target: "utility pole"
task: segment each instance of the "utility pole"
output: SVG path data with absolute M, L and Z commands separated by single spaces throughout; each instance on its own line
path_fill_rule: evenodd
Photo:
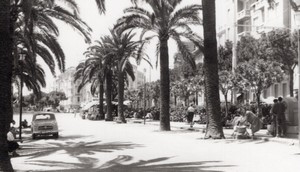
M 298 50 L 297 54 L 298 52 L 298 131 L 299 147 L 300 145 L 300 99 L 299 101 L 300 97 L 300 11 L 299 7 L 300 3 L 300 0 L 290 0 L 290 3 L 295 13 L 294 16 L 295 23 L 297 28 L 297 34 Z
M 233 38 L 232 55 L 232 73 L 235 74 L 235 70 L 237 65 L 237 54 L 236 50 L 237 40 L 237 25 L 238 27 L 237 22 L 237 0 L 234 0 L 233 11 Z M 233 104 L 236 104 L 237 102 L 236 90 L 234 87 L 232 90 L 232 96 Z
M 25 54 L 21 53 L 20 56 L 20 62 L 19 60 L 20 66 L 20 106 L 19 104 L 20 108 L 19 124 L 19 139 L 22 140 L 22 112 L 23 96 L 23 65 L 25 58 Z

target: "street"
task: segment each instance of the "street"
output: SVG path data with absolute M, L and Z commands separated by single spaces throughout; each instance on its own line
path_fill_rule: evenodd
M 293 172 L 300 171 L 300 147 L 261 140 L 235 140 L 231 139 L 217 140 L 204 140 L 202 132 L 190 130 L 174 128 L 169 132 L 159 132 L 159 125 L 136 123 L 118 124 L 113 122 L 82 120 L 79 115 L 59 113 L 56 115 L 60 131 L 58 139 L 48 138 L 42 138 L 35 140 L 31 140 L 30 129 L 23 130 L 24 141 L 21 145 L 22 149 L 18 150 L 20 157 L 15 157 L 11 159 L 13 166 L 16 171 L 62 171 L 79 172 L 83 171 L 88 172 L 100 171 L 107 172 L 136 172 L 153 171 L 166 172 L 170 171 L 175 172 L 192 172 L 196 171 L 213 172 L 270 172 L 280 171 Z M 28 114 L 25 118 L 30 119 Z

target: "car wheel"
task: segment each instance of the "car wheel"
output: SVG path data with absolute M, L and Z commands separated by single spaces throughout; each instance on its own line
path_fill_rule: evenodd
M 54 133 L 56 134 L 53 134 L 54 139 L 55 138 L 59 138 L 59 134 L 58 133 Z
M 36 139 L 36 134 L 32 134 L 32 139 Z

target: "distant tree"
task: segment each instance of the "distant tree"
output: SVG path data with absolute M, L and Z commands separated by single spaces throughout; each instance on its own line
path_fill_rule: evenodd
M 228 41 L 226 41 L 225 44 L 225 46 L 220 46 L 218 50 L 218 60 L 219 66 L 218 64 L 219 72 L 219 86 L 221 91 L 224 96 L 225 102 L 225 114 L 227 117 L 228 113 L 228 100 L 227 102 L 228 96 L 228 92 L 233 89 L 234 85 L 234 76 L 232 72 L 232 42 Z
M 290 96 L 293 97 L 294 95 L 293 90 L 295 89 L 293 88 L 294 82 L 294 70 L 297 64 L 297 57 L 298 53 L 297 50 L 298 46 L 297 39 L 298 36 L 297 33 L 292 34 L 289 30 L 278 29 L 270 32 L 267 34 L 270 44 L 269 52 L 270 54 L 274 59 L 276 61 L 282 64 L 281 66 L 284 71 L 289 74 L 289 84 Z
M 237 47 L 237 51 L 239 56 L 239 62 L 236 71 L 237 75 L 237 82 L 244 86 L 244 89 L 249 89 L 254 91 L 256 96 L 257 108 L 258 115 L 261 115 L 260 98 L 262 91 L 268 88 L 273 84 L 279 82 L 283 81 L 283 72 L 279 63 L 271 59 L 270 54 L 267 52 L 269 48 L 268 40 L 266 36 L 262 34 L 262 38 L 256 39 L 250 36 L 242 37 Z
M 244 62 L 240 63 L 237 67 L 236 72 L 238 74 L 237 81 L 241 83 L 244 85 L 244 89 L 249 89 L 254 91 L 255 93 L 257 105 L 257 110 L 259 117 L 261 114 L 260 97 L 262 93 L 262 91 L 268 88 L 273 84 L 279 82 L 283 81 L 283 72 L 281 68 L 279 63 L 270 61 L 266 61 L 262 59 L 257 59 L 255 58 L 248 61 L 249 62 Z
M 53 109 L 57 108 L 62 100 L 67 100 L 67 98 L 64 92 L 54 91 L 53 91 L 49 93 L 48 94 L 47 96 L 49 97 L 48 101 L 48 105 L 51 105 Z

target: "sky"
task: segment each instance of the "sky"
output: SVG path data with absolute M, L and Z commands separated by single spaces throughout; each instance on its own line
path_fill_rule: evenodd
M 77 0 L 80 12 L 80 17 L 92 28 L 93 32 L 91 33 L 93 42 L 101 37 L 101 36 L 109 34 L 109 29 L 113 27 L 118 18 L 122 17 L 124 9 L 128 7 L 132 6 L 130 0 L 106 0 L 106 11 L 105 15 L 100 15 L 97 8 L 94 0 Z M 60 35 L 58 39 L 65 53 L 66 59 L 66 70 L 70 67 L 76 67 L 79 63 L 85 59 L 83 54 L 86 50 L 89 45 L 85 43 L 83 38 L 74 29 L 67 25 L 61 22 L 57 22 L 60 31 Z M 145 68 L 147 72 L 146 78 L 147 77 L 149 81 L 151 77 L 151 81 L 159 79 L 159 67 L 157 68 L 155 67 L 156 61 L 156 57 L 155 53 L 156 49 L 156 41 L 148 46 L 146 52 L 151 59 L 151 62 L 154 68 L 150 69 L 150 65 L 143 63 L 138 67 L 138 70 L 143 71 Z M 45 67 L 47 82 L 47 87 L 43 91 L 50 92 L 52 87 L 55 79 L 50 72 L 47 67 Z M 174 42 L 171 39 L 169 42 L 169 48 L 170 66 L 172 69 L 173 63 L 173 57 L 177 50 L 177 48 Z M 191 4 L 200 4 L 201 0 L 184 0 L 179 7 L 182 7 Z M 203 33 L 201 31 L 202 27 L 195 31 L 199 34 Z M 57 75 L 61 74 L 57 69 Z M 221 10 L 217 10 L 217 12 Z M 216 0 L 221 1 L 223 0 Z

